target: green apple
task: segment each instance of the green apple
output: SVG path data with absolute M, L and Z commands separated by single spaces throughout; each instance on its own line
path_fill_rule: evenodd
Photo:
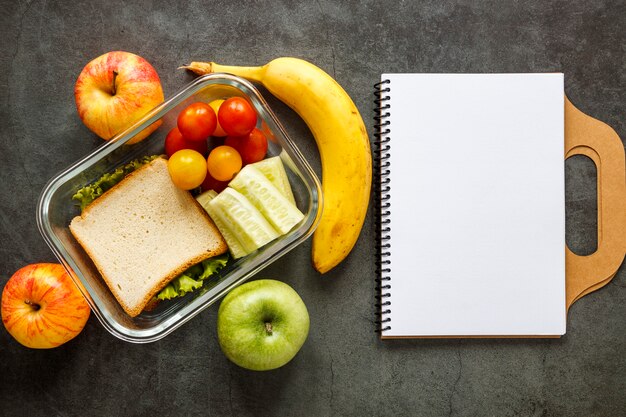
M 265 279 L 248 282 L 232 290 L 223 300 L 218 311 L 217 328 L 218 338 L 222 351 L 234 363 L 244 368 L 259 371 L 275 369 L 287 364 L 298 352 L 307 338 L 309 329 L 309 316 L 305 304 L 295 290 L 283 282 Z

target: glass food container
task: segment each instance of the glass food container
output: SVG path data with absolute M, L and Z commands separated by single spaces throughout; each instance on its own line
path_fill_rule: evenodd
M 110 333 L 123 340 L 135 343 L 146 343 L 161 339 L 188 321 L 239 285 L 307 239 L 314 231 L 320 218 L 322 194 L 319 181 L 312 169 L 254 86 L 246 80 L 227 74 L 209 74 L 196 79 L 172 97 L 152 110 L 136 123 L 50 180 L 42 192 L 37 207 L 37 224 L 45 240 L 56 256 L 68 271 L 88 302 L 95 316 Z M 143 156 L 164 153 L 164 141 L 168 131 L 176 125 L 177 116 L 187 105 L 199 101 L 206 102 L 232 96 L 246 97 L 258 113 L 257 127 L 265 133 L 268 139 L 268 157 L 278 155 L 283 162 L 299 209 L 305 214 L 304 219 L 289 232 L 254 252 L 235 261 L 231 260 L 218 279 L 204 284 L 203 288 L 177 299 L 160 302 L 153 311 L 145 311 L 133 319 L 125 313 L 103 280 L 91 260 L 71 234 L 69 228 L 71 219 L 81 213 L 72 197 L 77 190 L 132 160 Z M 146 139 L 136 144 L 127 144 L 131 139 L 145 128 L 160 120 L 163 124 Z

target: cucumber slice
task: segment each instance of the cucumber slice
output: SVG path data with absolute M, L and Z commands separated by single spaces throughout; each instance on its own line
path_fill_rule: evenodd
M 205 191 L 196 197 L 196 199 L 205 210 L 208 203 L 211 199 L 215 197 L 216 196 L 211 193 L 211 191 Z
M 297 224 L 301 221 L 304 216 L 295 205 L 290 202 L 254 165 L 246 165 L 228 185 L 238 191 L 253 204 L 269 222 L 272 226 L 282 234 L 286 234 Z
M 209 207 L 215 208 L 216 214 L 230 229 L 242 245 L 246 252 L 250 253 L 278 237 L 278 233 L 268 222 L 263 216 L 242 194 L 231 188 L 229 186 L 209 202 Z
M 268 158 L 252 164 L 251 165 L 258 169 L 291 203 L 295 205 L 295 199 L 283 164 L 279 156 Z
M 196 199 L 208 213 L 224 238 L 227 244 L 232 257 L 236 259 L 240 258 L 248 254 L 248 253 L 231 229 L 227 225 L 227 224 L 223 219 L 218 210 L 209 204 L 210 201 L 217 196 L 216 192 L 212 190 L 199 194 Z

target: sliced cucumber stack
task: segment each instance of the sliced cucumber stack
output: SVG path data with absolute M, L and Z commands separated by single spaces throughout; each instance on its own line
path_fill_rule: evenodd
M 305 217 L 297 207 L 281 157 L 273 157 L 244 167 L 220 194 L 212 190 L 204 192 L 197 197 L 197 201 L 204 207 L 224 237 L 233 258 L 237 259 L 253 252 L 278 237 L 287 233 Z
M 244 247 L 235 234 L 224 220 L 223 216 L 220 215 L 219 211 L 209 204 L 210 201 L 218 195 L 215 191 L 211 190 L 203 193 L 196 197 L 197 200 L 207 212 L 212 219 L 224 238 L 230 251 L 231 256 L 235 259 L 241 258 L 249 253 Z
M 215 210 L 215 215 L 225 223 L 235 235 L 244 248 L 246 252 L 250 253 L 278 237 L 279 233 L 274 229 L 261 213 L 249 202 L 247 198 L 232 188 L 228 187 L 209 202 L 209 207 Z
M 243 168 L 229 184 L 229 186 L 236 190 L 248 199 L 256 209 L 258 209 L 274 228 L 282 235 L 290 231 L 304 216 L 293 203 L 291 203 L 254 165 L 248 165 Z
M 274 156 L 252 164 L 251 165 L 258 169 L 291 203 L 295 205 L 295 199 L 283 164 L 279 156 Z

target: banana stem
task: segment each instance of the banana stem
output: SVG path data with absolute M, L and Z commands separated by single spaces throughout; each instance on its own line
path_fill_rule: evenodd
M 212 62 L 191 62 L 190 64 L 182 66 L 179 68 L 189 70 L 198 75 L 201 75 L 220 72 L 228 73 L 245 78 L 251 81 L 262 82 L 266 66 L 249 67 L 245 66 L 236 66 L 222 65 Z

